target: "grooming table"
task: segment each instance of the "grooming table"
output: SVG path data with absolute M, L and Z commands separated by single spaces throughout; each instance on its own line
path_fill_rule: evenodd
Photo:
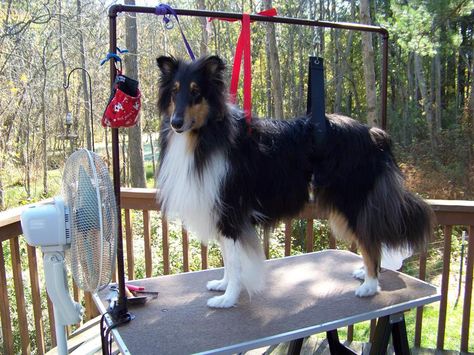
M 338 342 L 337 328 L 379 317 L 371 353 L 381 354 L 392 332 L 394 346 L 399 353 L 406 353 L 408 349 L 403 311 L 440 300 L 440 296 L 436 287 L 402 273 L 386 270 L 381 271 L 379 280 L 382 291 L 373 297 L 361 298 L 355 296 L 355 290 L 362 282 L 352 277 L 352 271 L 362 265 L 362 259 L 357 255 L 347 251 L 327 250 L 318 252 L 266 261 L 267 281 L 264 293 L 250 297 L 243 291 L 237 307 L 226 309 L 211 309 L 206 306 L 207 299 L 220 293 L 207 291 L 206 281 L 222 278 L 223 272 L 222 268 L 132 281 L 134 285 L 143 286 L 150 291 L 159 291 L 158 297 L 141 306 L 128 307 L 135 319 L 114 329 L 111 333 L 123 354 L 167 354 L 214 353 L 235 353 L 268 345 L 291 341 L 290 352 L 298 353 L 304 337 L 326 331 L 332 353 L 347 353 L 347 349 Z M 105 300 L 109 292 L 108 287 L 93 298 L 103 314 L 109 303 Z

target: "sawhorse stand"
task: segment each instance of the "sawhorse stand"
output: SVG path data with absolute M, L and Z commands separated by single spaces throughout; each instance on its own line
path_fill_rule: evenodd
M 386 353 L 390 338 L 390 334 L 392 337 L 392 342 L 396 355 L 410 355 L 406 330 L 405 318 L 403 312 L 379 318 L 376 327 L 372 344 L 370 348 L 369 355 L 385 355 Z M 330 353 L 334 355 L 357 355 L 357 353 L 340 342 L 337 329 L 326 332 Z M 288 350 L 288 355 L 295 355 L 300 354 L 304 339 L 300 338 L 290 342 Z

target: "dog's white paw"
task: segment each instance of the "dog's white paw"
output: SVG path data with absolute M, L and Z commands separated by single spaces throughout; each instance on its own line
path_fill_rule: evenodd
M 364 266 L 353 271 L 352 275 L 353 277 L 358 279 L 363 280 L 365 279 L 365 270 Z
M 227 287 L 228 282 L 224 279 L 219 279 L 221 280 L 214 280 L 208 281 L 206 286 L 209 291 L 225 291 Z
M 380 288 L 378 284 L 378 280 L 373 278 L 366 278 L 366 279 L 362 285 L 355 291 L 356 296 L 361 297 L 367 297 L 375 295 L 376 293 L 380 291 Z
M 207 306 L 213 308 L 228 308 L 232 307 L 236 305 L 237 299 L 228 296 L 224 295 L 212 297 L 207 302 Z

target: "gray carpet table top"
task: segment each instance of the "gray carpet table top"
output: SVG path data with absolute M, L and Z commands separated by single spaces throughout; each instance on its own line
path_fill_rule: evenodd
M 355 296 L 355 290 L 362 283 L 351 276 L 353 270 L 362 265 L 362 259 L 357 255 L 347 251 L 328 250 L 266 261 L 266 285 L 264 293 L 250 297 L 243 291 L 237 306 L 229 309 L 211 309 L 206 306 L 207 299 L 219 293 L 206 290 L 206 282 L 213 279 L 222 278 L 223 268 L 138 280 L 131 283 L 159 293 L 158 297 L 141 306 L 128 307 L 135 318 L 132 322 L 114 329 L 113 334 L 123 353 L 140 354 L 185 354 L 205 352 L 234 353 L 266 345 L 279 343 L 363 321 L 399 312 L 439 300 L 440 296 L 436 287 L 401 273 L 383 269 L 380 278 L 381 292 L 373 297 L 361 298 Z M 94 297 L 102 313 L 108 305 L 106 298 L 109 291 L 105 289 Z

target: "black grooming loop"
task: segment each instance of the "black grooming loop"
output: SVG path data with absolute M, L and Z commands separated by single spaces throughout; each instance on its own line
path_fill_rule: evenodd
M 388 31 L 382 27 L 362 24 L 302 19 L 276 16 L 272 17 L 257 15 L 250 15 L 250 20 L 254 22 L 267 22 L 338 29 L 345 29 L 363 32 L 377 33 L 382 36 L 382 64 L 381 87 L 381 127 L 386 128 L 387 114 L 388 43 Z M 118 297 L 115 307 L 108 312 L 113 320 L 113 325 L 105 327 L 105 323 L 110 323 L 108 316 L 103 318 L 101 333 L 103 340 L 104 352 L 110 351 L 110 333 L 113 328 L 132 319 L 127 309 L 127 298 L 125 294 L 123 243 L 122 238 L 122 222 L 120 217 L 118 220 L 117 241 Z M 326 130 L 326 123 L 324 105 L 324 79 L 322 59 L 310 61 L 310 81 L 308 87 L 308 114 L 310 111 L 316 127 L 316 144 L 323 144 Z M 157 8 L 142 6 L 116 4 L 109 7 L 109 55 L 114 56 L 117 51 L 117 14 L 122 13 L 139 13 L 156 15 Z M 119 216 L 121 215 L 120 192 L 120 163 L 119 128 L 112 128 L 112 158 L 114 191 L 117 204 L 117 211 Z M 181 16 L 222 18 L 242 20 L 243 15 L 239 13 L 201 10 L 174 9 L 174 14 Z M 110 84 L 114 85 L 117 69 L 113 59 L 110 63 Z
M 307 101 L 307 115 L 311 114 L 311 119 L 314 123 L 315 127 L 315 142 L 318 147 L 323 146 L 326 139 L 326 133 L 327 129 L 326 125 L 325 106 L 324 70 L 323 58 L 311 56 L 309 59 L 308 84 Z

